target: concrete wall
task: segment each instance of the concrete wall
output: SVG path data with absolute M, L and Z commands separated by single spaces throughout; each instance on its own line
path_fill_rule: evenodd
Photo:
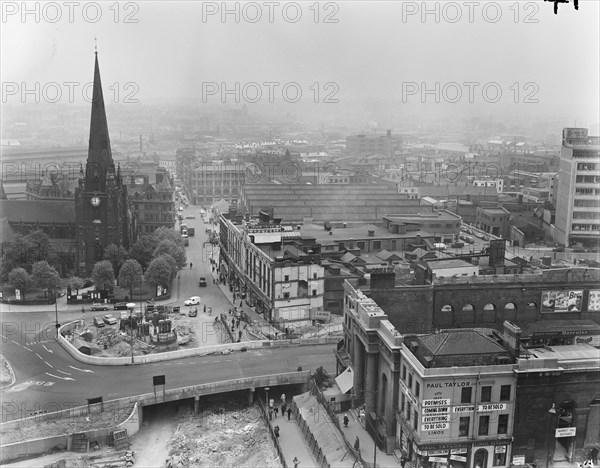
M 58 448 L 64 450 L 70 450 L 73 434 L 64 434 L 62 435 L 28 440 L 0 446 L 0 462 L 5 463 L 18 458 L 22 458 L 27 456 L 40 455 L 54 449 Z M 83 432 L 90 441 L 98 441 L 102 446 L 107 444 L 110 433 L 117 430 L 126 429 L 128 436 L 132 436 L 139 431 L 141 420 L 141 408 L 136 402 L 132 411 L 125 421 L 112 427 L 87 431 Z M 66 418 L 76 415 L 87 414 L 88 406 L 83 406 L 71 409 L 43 415 L 46 418 L 50 416 L 54 421 L 61 417 Z M 21 424 L 23 420 L 17 420 L 2 424 L 3 429 Z M 108 407 L 113 407 L 114 405 L 108 403 Z

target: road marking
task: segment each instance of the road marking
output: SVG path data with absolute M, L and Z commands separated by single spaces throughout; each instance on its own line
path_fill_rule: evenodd
M 91 370 L 85 369 L 80 369 L 76 367 L 69 365 L 70 368 L 83 372 L 91 373 L 95 373 Z
M 10 340 L 13 344 L 18 345 L 20 346 L 21 345 L 17 342 L 11 339 L 12 340 Z
M 64 377 L 56 376 L 52 374 L 48 373 L 46 373 L 46 375 L 63 380 L 71 381 L 75 381 L 75 379 L 68 377 Z
M 25 349 L 31 352 L 32 350 L 29 348 L 25 346 L 23 346 L 24 348 Z
M 47 352 L 52 353 L 53 353 L 53 351 L 45 347 L 47 346 L 43 345 L 42 345 Z
M 36 352 L 36 354 L 35 352 L 36 356 L 42 360 L 44 359 Z
M 59 372 L 66 375 L 72 375 L 71 373 L 65 372 L 61 370 L 57 369 L 57 372 Z
M 53 366 L 46 361 L 44 359 L 44 361 L 49 367 L 54 368 Z

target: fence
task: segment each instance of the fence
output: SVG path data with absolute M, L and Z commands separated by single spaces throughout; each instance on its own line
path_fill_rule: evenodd
M 280 446 L 278 438 L 275 434 L 272 426 L 269 420 L 266 410 L 265 406 L 262 401 L 260 397 L 257 397 L 258 405 L 264 418 L 275 446 L 276 451 L 283 467 L 283 468 L 287 468 L 287 463 L 284 456 L 283 452 Z
M 310 393 L 314 396 L 319 404 L 324 407 L 330 419 L 331 419 L 342 436 L 348 451 L 366 468 L 372 468 L 373 466 L 369 461 L 364 460 L 360 452 L 354 449 L 353 445 L 347 440 L 344 432 L 341 427 L 339 420 L 336 413 L 332 408 L 329 402 L 322 393 L 314 379 L 312 376 L 309 380 Z
M 296 420 L 302 434 L 319 465 L 322 468 L 329 468 L 331 466 L 313 434 L 308 424 L 303 417 L 297 406 L 295 401 L 292 401 L 291 406 L 293 412 L 296 417 Z

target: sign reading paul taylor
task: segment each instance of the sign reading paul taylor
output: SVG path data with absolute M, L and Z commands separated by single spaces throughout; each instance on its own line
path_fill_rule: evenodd
M 541 313 L 547 313 L 579 312 L 582 310 L 583 290 L 550 290 L 548 291 L 542 291 L 541 306 Z

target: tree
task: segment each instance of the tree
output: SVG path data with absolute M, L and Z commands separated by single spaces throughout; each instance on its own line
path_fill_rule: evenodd
M 164 254 L 170 255 L 176 262 L 176 264 L 179 269 L 184 267 L 187 263 L 186 254 L 184 247 L 177 244 L 171 240 L 165 239 L 159 243 L 153 253 L 154 257 L 157 257 Z
M 177 274 L 180 268 L 178 267 L 177 263 L 173 257 L 171 255 L 167 254 L 163 254 L 157 257 L 158 258 L 162 258 L 166 260 L 169 265 L 171 269 L 171 279 L 173 279 Z
M 20 234 L 16 234 L 12 242 L 7 243 L 4 249 L 2 260 L 1 276 L 3 281 L 6 281 L 10 272 L 14 269 L 20 267 L 26 270 L 30 270 L 34 259 L 33 255 L 34 247 L 26 236 Z
M 142 268 L 138 261 L 133 259 L 129 259 L 123 263 L 119 272 L 118 276 L 118 280 L 119 286 L 125 288 L 129 288 L 130 292 L 130 299 L 133 295 L 133 288 L 141 286 L 142 276 Z
M 78 294 L 79 290 L 79 289 L 83 288 L 84 281 L 82 278 L 75 276 L 71 276 L 71 277 L 67 279 L 67 284 L 71 289 L 75 289 Z
M 120 269 L 127 257 L 127 251 L 122 245 L 109 244 L 104 251 L 103 259 L 111 262 L 116 275 L 118 275 Z
M 16 289 L 19 289 L 22 294 L 23 299 L 25 299 L 25 292 L 30 289 L 32 285 L 32 281 L 31 277 L 24 268 L 17 267 L 10 272 L 8 276 L 9 283 Z
M 137 260 L 144 270 L 147 268 L 153 258 L 153 253 L 156 248 L 158 244 L 157 240 L 154 236 L 150 235 L 144 235 L 139 238 L 134 244 L 131 248 L 129 252 L 129 258 Z
M 155 288 L 160 285 L 168 285 L 172 278 L 172 267 L 164 256 L 155 258 L 151 261 L 144 275 L 146 282 Z
M 164 240 L 171 240 L 184 249 L 184 244 L 180 234 L 174 230 L 163 226 L 159 228 L 154 231 L 153 236 L 157 241 L 157 244 Z
M 102 289 L 112 289 L 114 285 L 115 278 L 114 271 L 112 264 L 107 260 L 103 260 L 95 263 L 94 265 L 91 276 L 97 288 Z
M 34 285 L 42 289 L 49 289 L 56 290 L 60 288 L 61 282 L 60 276 L 54 267 L 50 266 L 47 261 L 43 260 L 34 263 L 32 267 L 32 273 L 31 275 Z
M 34 251 L 33 256 L 33 260 L 36 261 L 46 260 L 52 267 L 59 268 L 59 261 L 57 252 L 48 235 L 41 230 L 35 230 L 26 235 L 27 238 L 33 247 Z

